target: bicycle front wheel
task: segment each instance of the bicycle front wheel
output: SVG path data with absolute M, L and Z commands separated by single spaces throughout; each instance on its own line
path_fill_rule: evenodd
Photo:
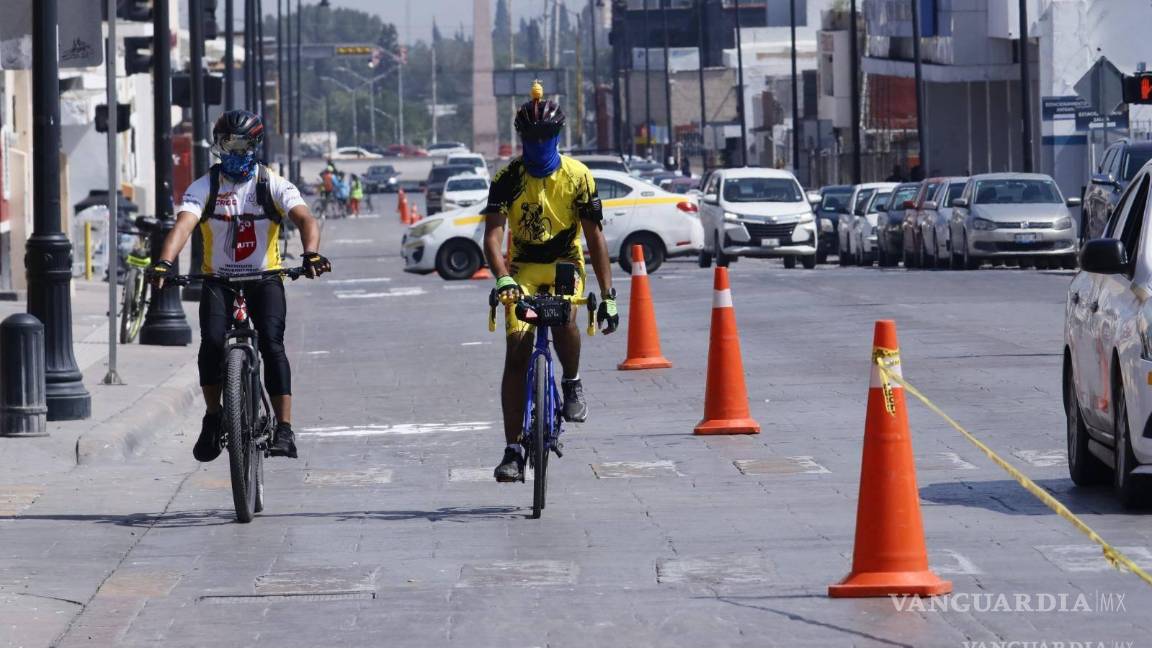
M 252 392 L 254 380 L 247 354 L 243 349 L 235 348 L 230 350 L 226 359 L 222 424 L 227 438 L 232 490 L 237 519 L 241 523 L 251 522 L 256 508 L 256 475 L 257 463 L 253 460 L 256 449 L 252 437 L 253 432 L 256 394 Z
M 120 322 L 120 344 L 128 344 L 134 341 L 139 332 L 145 317 L 147 284 L 143 272 L 138 268 L 130 268 L 125 280 Z
M 547 359 L 541 354 L 535 361 L 533 395 L 536 412 L 533 425 L 531 449 L 534 472 L 534 496 L 532 518 L 539 518 L 546 502 L 547 478 L 547 466 L 549 455 L 548 439 L 549 435 L 549 423 L 553 416 L 553 409 L 547 407 L 550 394 L 550 386 Z

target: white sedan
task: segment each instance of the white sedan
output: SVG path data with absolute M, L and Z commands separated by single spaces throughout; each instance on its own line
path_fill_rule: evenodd
M 620 172 L 595 170 L 593 174 L 603 205 L 605 236 L 611 258 L 618 261 L 625 271 L 631 271 L 630 250 L 633 244 L 643 245 L 648 273 L 653 273 L 669 256 L 697 256 L 703 248 L 703 230 L 697 216 L 696 205 L 690 197 L 663 191 L 653 185 Z M 484 265 L 482 246 L 485 219 L 481 213 L 487 201 L 481 201 L 473 205 L 441 213 L 410 227 L 402 239 L 402 255 L 405 261 L 405 271 L 420 274 L 435 272 L 447 280 L 468 279 Z
M 1152 252 L 1149 248 L 1150 234 L 1149 191 L 1152 180 L 1152 165 L 1146 165 L 1134 178 L 1111 215 L 1102 238 L 1087 242 L 1080 253 L 1081 271 L 1075 275 L 1069 287 L 1065 310 L 1063 375 L 1064 403 L 1067 420 L 1067 449 L 1070 477 L 1078 486 L 1111 481 L 1123 506 L 1134 507 L 1152 503 L 1152 411 L 1152 300 Z
M 337 148 L 334 153 L 330 158 L 334 160 L 380 159 L 384 158 L 381 155 L 370 152 L 363 148 L 354 146 Z

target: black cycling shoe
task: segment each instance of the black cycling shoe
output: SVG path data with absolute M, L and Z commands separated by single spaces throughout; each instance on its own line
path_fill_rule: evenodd
M 278 457 L 298 458 L 297 449 L 294 443 L 294 434 L 290 423 L 282 422 L 278 423 L 274 442 L 270 449 L 271 456 Z
M 579 378 L 570 380 L 566 379 L 562 380 L 562 390 L 564 399 L 563 410 L 563 417 L 565 421 L 572 422 L 585 422 L 588 410 L 583 394 L 582 381 Z
M 494 475 L 497 482 L 518 482 L 523 481 L 524 460 L 519 451 L 506 447 L 501 464 L 494 470 Z
M 194 458 L 201 462 L 211 462 L 219 456 L 222 450 L 221 438 L 221 412 L 205 413 L 202 422 L 202 429 L 193 450 Z

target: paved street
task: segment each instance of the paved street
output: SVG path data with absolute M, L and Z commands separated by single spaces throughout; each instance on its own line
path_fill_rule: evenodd
M 696 437 L 691 434 L 702 413 L 713 273 L 686 261 L 669 262 L 651 280 L 668 371 L 618 372 L 626 336 L 584 338 L 583 376 L 592 412 L 587 423 L 568 427 L 565 457 L 553 462 L 548 506 L 541 520 L 530 520 L 531 487 L 494 484 L 490 474 L 502 451 L 497 390 L 503 339 L 485 328 L 488 282 L 450 283 L 400 272 L 399 230 L 390 197 L 376 205 L 385 217 L 327 223 L 324 247 L 337 271 L 321 280 L 290 285 L 289 350 L 293 364 L 300 460 L 270 460 L 266 511 L 249 525 L 234 524 L 226 458 L 201 466 L 190 457 L 202 410 L 198 403 L 163 427 L 138 456 L 61 469 L 0 473 L 0 645 L 7 646 L 748 646 L 963 646 L 967 642 L 1079 641 L 1101 646 L 1149 644 L 1151 590 L 1134 576 L 1113 571 L 1086 538 L 1024 491 L 931 412 L 913 402 L 910 413 L 927 541 L 934 570 L 956 583 L 950 606 L 903 609 L 889 599 L 829 600 L 825 589 L 850 569 L 873 320 L 892 317 L 898 323 L 906 378 L 1146 568 L 1152 567 L 1152 531 L 1144 514 L 1123 514 L 1108 490 L 1075 489 L 1066 475 L 1059 372 L 1064 293 L 1071 273 L 1010 270 L 923 272 L 820 266 L 816 271 L 784 270 L 780 263 L 744 259 L 730 269 L 753 417 L 764 427 L 759 436 Z M 1068 598 L 1065 611 L 1031 611 L 1042 595 Z M 629 281 L 614 265 L 625 316 Z M 11 445 L 54 442 L 0 439 L 0 458 Z M 1090 610 L 1069 611 L 1082 593 Z M 1002 593 L 1011 609 L 993 608 Z

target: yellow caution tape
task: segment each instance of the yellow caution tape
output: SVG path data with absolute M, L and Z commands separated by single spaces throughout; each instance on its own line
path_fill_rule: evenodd
M 1092 541 L 1101 547 L 1106 560 L 1116 569 L 1125 568 L 1152 586 L 1152 577 L 1128 557 L 1107 542 L 1095 531 L 1059 501 L 969 432 L 897 373 L 889 369 L 899 363 L 898 353 L 894 359 L 876 352 L 873 358 L 879 369 L 885 385 L 890 380 L 901 386 L 909 393 L 919 400 L 930 410 L 942 418 L 996 464 L 1002 468 L 1026 490 L 1035 496 L 1058 515 L 1069 522 Z
M 881 387 L 884 400 L 885 411 L 892 417 L 896 413 L 894 396 L 888 376 L 888 370 L 900 364 L 899 350 L 880 347 L 874 347 L 873 352 L 873 360 L 880 368 Z

